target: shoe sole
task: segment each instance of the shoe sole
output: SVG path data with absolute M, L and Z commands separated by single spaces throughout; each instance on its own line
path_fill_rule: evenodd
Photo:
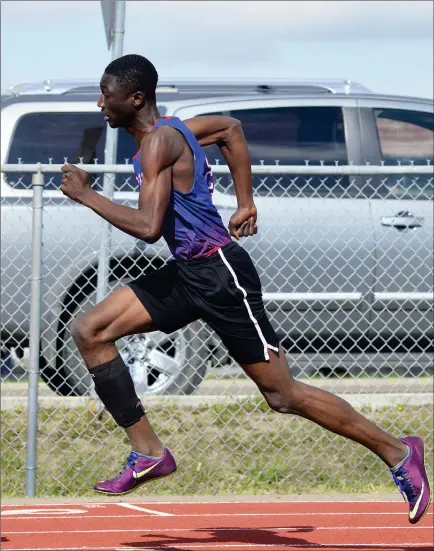
M 410 524 L 414 525 L 420 522 L 424 516 L 425 516 L 429 509 L 431 503 L 431 499 L 429 499 L 428 503 L 424 511 L 420 517 L 416 522 L 412 523 L 410 521 Z
M 92 489 L 97 493 L 110 496 L 119 496 L 126 495 L 133 492 L 145 484 L 152 481 L 162 479 L 171 476 L 175 471 L 172 472 L 168 474 L 156 477 L 150 478 L 141 482 L 128 491 L 118 493 L 114 493 L 102 490 L 100 490 L 93 488 Z

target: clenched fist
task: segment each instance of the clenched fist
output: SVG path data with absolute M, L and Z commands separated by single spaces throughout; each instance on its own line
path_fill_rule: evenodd
M 73 165 L 65 164 L 61 169 L 64 174 L 63 175 L 60 189 L 64 195 L 81 204 L 84 195 L 90 190 L 89 177 L 87 172 Z
M 230 235 L 234 237 L 238 240 L 242 237 L 254 236 L 257 232 L 257 211 L 256 206 L 252 203 L 251 205 L 244 207 L 239 207 L 235 213 L 231 217 L 229 223 L 229 229 Z

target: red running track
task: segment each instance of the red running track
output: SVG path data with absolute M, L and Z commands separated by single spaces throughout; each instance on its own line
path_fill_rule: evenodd
M 414 526 L 408 524 L 406 504 L 397 502 L 270 502 L 134 503 L 81 503 L 62 505 L 3 505 L 2 511 L 1 549 L 5 551 L 138 551 L 285 551 L 299 549 L 308 549 L 314 551 L 424 551 L 433 550 L 433 512 L 432 507 L 421 522 Z

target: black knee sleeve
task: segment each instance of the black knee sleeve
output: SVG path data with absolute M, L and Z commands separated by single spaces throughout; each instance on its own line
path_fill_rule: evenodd
M 100 365 L 90 370 L 91 375 L 95 385 L 95 389 L 97 394 L 118 425 L 124 428 L 128 428 L 137 422 L 145 415 L 145 411 L 136 393 L 131 375 L 120 355 L 111 361 Z

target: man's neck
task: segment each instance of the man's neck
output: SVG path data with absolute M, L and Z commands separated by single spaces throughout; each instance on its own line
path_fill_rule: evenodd
M 142 110 L 140 110 L 130 126 L 125 130 L 133 136 L 138 146 L 140 147 L 143 137 L 150 132 L 151 132 L 155 124 L 161 117 L 156 105 L 155 104 L 148 107 L 145 106 Z

